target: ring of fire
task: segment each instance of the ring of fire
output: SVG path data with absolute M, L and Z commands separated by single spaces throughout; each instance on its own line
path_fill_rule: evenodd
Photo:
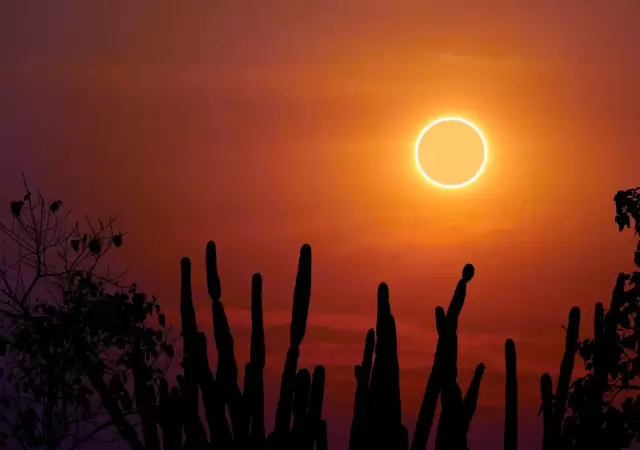
M 452 189 L 464 187 L 476 181 L 484 171 L 488 158 L 487 143 L 481 131 L 477 126 L 465 119 L 457 117 L 441 118 L 432 122 L 421 131 L 416 141 L 415 148 L 415 161 L 418 169 L 422 176 L 430 183 L 442 188 Z M 475 132 L 482 145 L 482 161 L 474 175 L 465 181 L 457 184 L 450 184 L 439 182 L 427 173 L 420 160 L 420 144 L 427 133 L 434 127 L 445 122 L 456 122 L 465 125 Z

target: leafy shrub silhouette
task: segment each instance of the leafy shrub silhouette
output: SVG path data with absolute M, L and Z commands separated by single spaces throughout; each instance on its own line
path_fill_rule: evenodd
M 595 304 L 594 325 L 594 336 L 578 343 L 579 311 L 573 311 L 567 335 L 567 351 L 558 384 L 559 393 L 551 397 L 551 379 L 546 374 L 541 383 L 543 406 L 549 412 L 553 410 L 554 420 L 545 421 L 545 448 L 598 449 L 620 449 L 630 447 L 633 441 L 640 441 L 640 396 L 628 397 L 620 402 L 619 395 L 640 389 L 637 380 L 640 375 L 640 360 L 637 355 L 640 336 L 637 318 L 640 311 L 640 272 L 636 271 L 630 274 L 620 273 L 616 282 L 608 310 L 600 303 Z M 620 232 L 634 225 L 635 235 L 640 234 L 640 188 L 618 191 L 614 197 L 616 212 L 615 221 Z M 575 351 L 584 362 L 585 375 L 577 378 L 569 385 Z M 640 242 L 634 256 L 635 265 L 640 267 Z M 570 408 L 568 414 L 564 415 L 566 407 Z
M 0 234 L 4 237 L 5 252 L 14 255 L 13 259 L 5 258 L 0 265 L 0 315 L 5 323 L 0 342 L 4 371 L 1 419 L 5 429 L 0 436 L 0 445 L 6 446 L 14 442 L 26 448 L 58 448 L 64 445 L 72 449 L 87 441 L 100 438 L 113 427 L 130 442 L 136 431 L 127 418 L 136 414 L 128 381 L 131 377 L 138 397 L 150 382 L 157 382 L 174 354 L 159 306 L 154 298 L 148 298 L 133 285 L 127 286 L 103 269 L 103 259 L 110 249 L 122 246 L 123 234 L 114 231 L 115 218 L 94 225 L 87 219 L 88 232 L 83 232 L 79 223 L 67 227 L 62 200 L 48 202 L 38 193 L 31 193 L 25 180 L 25 193 L 22 199 L 10 203 L 11 222 L 0 222 Z M 155 311 L 160 327 L 150 326 L 148 320 Z
M 221 287 L 217 269 L 215 243 L 209 242 L 206 253 L 208 293 L 211 299 L 214 322 L 214 339 L 219 354 L 215 378 L 209 366 L 205 335 L 198 330 L 191 291 L 191 262 L 185 257 L 181 263 L 181 311 L 184 354 L 177 386 L 171 387 L 163 374 L 174 354 L 166 321 L 155 298 L 148 298 L 133 285 L 124 287 L 115 277 L 98 273 L 99 262 L 111 248 L 121 246 L 123 234 L 113 232 L 114 218 L 95 227 L 89 222 L 90 233 L 82 233 L 78 224 L 68 230 L 59 218 L 62 201 L 46 202 L 39 194 L 36 201 L 28 190 L 23 200 L 11 202 L 10 209 L 13 220 L 10 225 L 0 223 L 0 231 L 9 238 L 17 252 L 19 264 L 26 264 L 31 271 L 29 282 L 24 282 L 25 270 L 8 263 L 0 269 L 4 297 L 0 301 L 0 313 L 10 324 L 0 342 L 0 349 L 7 358 L 9 392 L 3 390 L 1 416 L 10 433 L 0 433 L 0 443 L 4 446 L 16 440 L 25 448 L 60 448 L 64 443 L 73 449 L 106 431 L 113 431 L 134 450 L 185 449 L 323 449 L 327 448 L 326 423 L 321 419 L 326 369 L 318 365 L 311 375 L 307 369 L 297 370 L 299 349 L 304 337 L 309 309 L 311 282 L 311 249 L 307 244 L 301 248 L 293 302 L 290 343 L 283 373 L 274 431 L 267 436 L 264 421 L 264 366 L 266 360 L 262 305 L 262 277 L 258 274 L 253 275 L 251 305 L 252 327 L 250 362 L 245 366 L 244 386 L 240 391 L 233 340 L 221 299 Z M 208 434 L 199 415 L 199 390 L 203 402 Z M 150 326 L 148 320 L 155 314 L 159 324 L 157 328 Z M 54 293 L 51 298 L 41 299 L 40 292 Z M 76 430 L 83 423 L 87 429 L 84 434 Z

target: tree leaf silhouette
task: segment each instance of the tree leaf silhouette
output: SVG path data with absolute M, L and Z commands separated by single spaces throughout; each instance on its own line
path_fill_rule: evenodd
M 10 205 L 10 208 L 12 213 L 15 217 L 19 217 L 21 213 L 21 211 L 24 205 L 24 201 L 12 201 Z

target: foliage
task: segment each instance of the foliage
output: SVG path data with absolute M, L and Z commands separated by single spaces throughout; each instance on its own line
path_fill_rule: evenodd
M 120 405 L 127 416 L 135 414 L 132 397 L 127 388 L 132 374 L 145 383 L 157 382 L 173 356 L 173 348 L 168 341 L 169 330 L 155 298 L 148 298 L 135 286 L 121 283 L 123 273 L 114 276 L 104 264 L 105 254 L 123 244 L 123 234 L 113 230 L 116 218 L 94 224 L 85 217 L 87 232 L 77 222 L 69 228 L 63 209 L 63 202 L 58 200 L 47 202 L 40 194 L 31 193 L 25 180 L 25 193 L 22 199 L 10 203 L 11 221 L 0 223 L 0 233 L 3 237 L 4 257 L 0 265 L 0 316 L 5 323 L 0 341 L 0 356 L 5 357 L 1 417 L 6 429 L 0 435 L 0 445 L 6 445 L 12 440 L 27 448 L 58 448 L 64 443 L 74 448 L 87 440 L 107 435 L 106 430 L 121 426 L 123 417 L 114 411 L 113 403 Z M 149 319 L 155 312 L 159 326 L 149 325 Z
M 640 311 L 640 272 L 636 271 L 628 274 L 620 274 L 607 312 L 601 303 L 596 304 L 594 322 L 594 336 L 577 343 L 576 351 L 584 363 L 585 375 L 575 379 L 571 386 L 568 401 L 570 412 L 564 421 L 563 444 L 578 449 L 592 448 L 594 445 L 614 449 L 628 448 L 634 440 L 640 442 L 640 396 L 631 393 L 640 389 L 640 359 L 638 354 L 640 339 L 640 322 L 637 318 Z M 614 198 L 616 212 L 615 221 L 620 231 L 633 227 L 636 235 L 640 235 L 640 187 L 617 192 Z M 635 265 L 640 267 L 640 242 L 634 256 Z M 627 395 L 623 401 L 619 394 Z
M 623 231 L 624 228 L 631 228 L 631 221 L 633 218 L 635 233 L 636 235 L 640 234 L 640 187 L 618 191 L 614 197 L 616 212 L 615 220 L 619 227 L 619 231 Z

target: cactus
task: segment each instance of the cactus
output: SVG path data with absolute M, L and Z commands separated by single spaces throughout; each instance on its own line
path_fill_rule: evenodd
M 304 427 L 300 427 L 300 422 L 291 430 L 291 420 L 296 394 L 304 397 L 304 385 L 299 383 L 296 390 L 296 378 L 305 377 L 304 372 L 296 374 L 299 355 L 299 349 L 305 334 L 310 302 L 311 286 L 311 246 L 303 245 L 300 251 L 294 294 L 290 332 L 290 343 L 281 379 L 280 394 L 276 414 L 275 428 L 268 438 L 267 448 L 281 448 L 294 443 L 298 446 L 306 447 L 310 445 L 307 441 L 301 443 L 300 433 L 309 434 L 315 439 L 321 430 L 319 423 L 320 417 L 316 417 L 316 412 L 321 410 L 322 398 L 318 398 L 319 392 L 324 392 L 324 368 L 319 365 L 314 373 L 314 380 L 317 386 L 311 388 L 312 396 L 308 408 L 315 413 L 304 419 Z M 321 389 L 317 383 L 323 384 Z
M 411 450 L 425 450 L 435 414 L 438 397 L 442 394 L 442 407 L 436 442 L 436 448 L 466 448 L 466 438 L 470 422 L 476 407 L 479 387 L 484 369 L 483 364 L 477 367 L 471 384 L 464 399 L 457 381 L 457 328 L 459 317 L 465 300 L 467 283 L 472 280 L 476 270 L 471 264 L 467 264 L 463 269 L 461 278 L 458 282 L 446 314 L 441 307 L 436 307 L 436 326 L 438 333 L 438 341 L 431 373 L 428 380 L 415 428 Z
M 213 446 L 226 447 L 230 444 L 232 438 L 230 428 L 225 416 L 225 404 L 218 381 L 214 379 L 209 364 L 205 336 L 198 331 L 191 289 L 191 264 L 188 258 L 183 258 L 181 266 L 181 309 L 184 349 L 184 355 L 183 364 L 184 376 L 178 378 L 183 398 L 183 411 L 184 429 L 187 442 L 199 447 L 205 445 L 206 435 L 199 416 L 198 399 L 198 389 L 202 391 L 203 403 Z
M 367 332 L 362 362 L 355 367 L 356 389 L 349 447 L 353 450 L 375 447 L 399 449 L 409 449 L 408 433 L 401 422 L 400 405 L 399 374 L 395 320 L 391 312 L 387 285 L 382 283 L 378 290 L 378 301 L 376 330 L 371 329 Z M 457 327 L 459 315 L 464 304 L 467 283 L 474 277 L 474 267 L 469 264 L 463 270 L 462 278 L 458 283 L 447 312 L 442 307 L 436 307 L 436 317 L 438 340 L 432 369 L 426 388 L 411 446 L 411 450 L 424 450 L 427 444 L 436 408 L 438 398 L 442 392 L 442 408 L 436 445 L 436 449 L 467 450 L 466 438 L 471 421 L 476 409 L 481 380 L 485 369 L 483 363 L 477 366 L 472 380 L 464 398 L 457 381 Z
M 543 450 L 554 450 L 563 445 L 562 430 L 567 404 L 571 377 L 574 366 L 575 354 L 578 348 L 578 337 L 580 321 L 580 311 L 579 307 L 573 307 L 570 311 L 565 343 L 565 349 L 555 394 L 552 391 L 552 380 L 550 374 L 543 374 L 540 385 L 542 404 L 541 411 L 543 415 Z
M 215 246 L 211 241 L 207 247 L 207 279 L 214 317 L 214 333 L 219 356 L 217 379 L 226 392 L 225 402 L 229 409 L 235 446 L 248 447 L 254 449 L 291 447 L 311 450 L 316 443 L 326 442 L 326 425 L 321 419 L 324 394 L 325 370 L 322 366 L 316 367 L 311 378 L 307 369 L 297 370 L 299 351 L 304 337 L 309 310 L 311 290 L 311 248 L 308 244 L 301 247 L 293 299 L 290 344 L 282 376 L 280 395 L 277 410 L 274 431 L 266 438 L 264 422 L 264 384 L 265 346 L 262 301 L 262 277 L 258 274 L 253 275 L 251 307 L 252 328 L 250 360 L 245 369 L 245 384 L 242 394 L 237 384 L 237 368 L 233 347 L 233 341 L 221 300 L 221 290 L 216 261 Z M 291 426 L 292 413 L 294 420 Z
M 254 274 L 252 282 L 251 318 L 252 324 L 249 371 L 252 383 L 245 388 L 245 395 L 251 395 L 249 410 L 252 443 L 255 448 L 263 448 L 266 444 L 266 436 L 264 420 L 264 369 L 266 357 L 263 317 L 262 294 L 262 278 L 260 274 Z
M 373 363 L 371 374 L 369 406 L 371 414 L 371 421 L 376 430 L 380 430 L 384 427 L 389 427 L 389 433 L 396 432 L 401 423 L 401 409 L 399 379 L 399 368 L 397 350 L 397 338 L 394 318 L 391 313 L 388 286 L 383 282 L 378 289 L 378 311 L 376 329 L 377 341 L 375 347 L 375 353 L 376 357 Z
M 505 394 L 505 413 L 504 450 L 517 450 L 518 415 L 518 395 L 517 372 L 516 350 L 514 340 L 508 339 L 505 344 L 506 377 Z
M 321 427 L 320 423 L 322 411 L 324 393 L 325 373 L 324 367 L 319 366 L 314 370 L 313 379 L 307 369 L 301 369 L 297 374 L 295 384 L 293 407 L 293 426 L 290 433 L 290 439 L 286 447 L 304 450 L 313 450 L 319 432 Z
M 401 423 L 399 411 L 399 386 L 394 377 L 397 372 L 397 356 L 395 323 L 389 302 L 387 285 L 382 283 L 378 292 L 377 327 L 367 331 L 362 362 L 355 367 L 356 388 L 349 449 L 379 448 L 408 449 L 409 445 L 408 435 Z M 468 264 L 464 268 L 446 313 L 439 305 L 435 310 L 438 339 L 432 369 L 428 380 L 411 444 L 411 450 L 422 450 L 426 448 L 436 409 L 438 398 L 441 397 L 441 411 L 435 446 L 436 450 L 467 450 L 467 438 L 471 422 L 476 410 L 481 382 L 485 369 L 484 363 L 478 364 L 464 397 L 457 380 L 457 324 L 465 301 L 467 285 L 473 278 L 475 271 L 472 265 Z M 505 355 L 507 378 L 505 390 L 506 405 L 504 450 L 515 450 L 517 446 L 517 408 L 516 353 L 514 341 L 508 339 L 505 344 Z
M 354 370 L 356 381 L 356 389 L 354 403 L 354 409 L 350 434 L 349 449 L 358 449 L 367 447 L 367 443 L 365 440 L 369 426 L 367 413 L 369 409 L 368 400 L 369 400 L 368 391 L 373 361 L 373 357 L 375 342 L 375 329 L 369 329 L 366 335 L 363 358 L 361 364 L 356 366 Z
M 182 434 L 183 430 L 181 416 L 182 400 L 179 388 L 174 386 L 170 391 L 166 379 L 161 379 L 159 387 L 159 394 L 157 410 L 158 424 L 162 430 L 163 440 L 163 450 L 182 450 Z
M 357 385 L 356 389 L 350 439 L 350 450 L 377 447 L 381 448 L 406 449 L 408 445 L 408 435 L 401 421 L 401 408 L 399 382 L 399 368 L 397 350 L 397 338 L 395 322 L 390 307 L 388 286 L 382 282 L 378 289 L 376 330 L 368 330 L 362 363 L 354 368 Z
M 241 400 L 242 396 L 238 384 L 238 372 L 235 357 L 233 340 L 228 322 L 221 299 L 221 286 L 217 268 L 217 260 L 215 242 L 209 241 L 206 247 L 206 275 L 208 292 L 212 303 L 214 338 L 218 354 L 218 362 L 216 374 L 216 380 L 219 385 L 229 412 L 234 440 L 246 440 L 248 433 L 246 426 L 248 422 L 245 418 Z
M 476 411 L 479 394 L 480 385 L 485 368 L 484 364 L 481 363 L 476 366 L 472 380 L 468 388 L 463 402 L 464 414 L 464 434 L 467 435 L 470 427 L 471 421 Z
M 181 297 L 180 304 L 184 345 L 183 374 L 177 376 L 178 385 L 169 390 L 168 382 L 162 378 L 159 384 L 157 405 L 154 399 L 154 390 L 146 383 L 141 372 L 136 383 L 136 395 L 145 444 L 135 441 L 137 450 L 161 450 L 156 426 L 162 430 L 162 450 L 222 450 L 241 449 L 254 450 L 294 448 L 302 450 L 327 449 L 326 423 L 322 417 L 326 373 L 323 366 L 316 366 L 312 377 L 306 369 L 297 370 L 299 347 L 304 337 L 310 301 L 311 275 L 311 249 L 307 244 L 301 248 L 293 305 L 290 346 L 283 374 L 275 430 L 266 438 L 264 419 L 264 383 L 265 345 L 262 302 L 262 277 L 256 273 L 252 279 L 251 314 L 252 326 L 250 360 L 245 366 L 245 377 L 242 392 L 238 385 L 237 366 L 232 335 L 221 299 L 222 292 L 217 267 L 215 243 L 209 241 L 206 251 L 207 285 L 212 304 L 215 343 L 218 351 L 218 364 L 215 378 L 210 368 L 205 335 L 198 330 L 191 288 L 191 263 L 187 257 L 181 260 Z M 198 413 L 198 393 L 200 389 L 208 428 L 207 433 Z M 226 408 L 229 412 L 229 421 L 226 416 Z

